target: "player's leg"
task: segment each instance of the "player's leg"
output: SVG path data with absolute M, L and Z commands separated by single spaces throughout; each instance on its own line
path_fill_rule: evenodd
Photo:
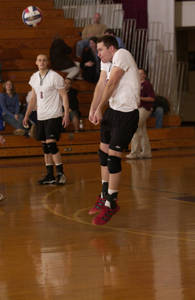
M 53 162 L 52 157 L 50 153 L 50 151 L 46 143 L 45 128 L 45 121 L 37 121 L 37 127 L 36 136 L 37 140 L 41 141 L 44 157 L 45 166 L 46 170 L 46 174 L 42 179 L 38 180 L 38 183 L 42 185 L 55 183 L 55 178 L 53 172 Z
M 46 170 L 46 174 L 43 178 L 38 181 L 39 184 L 44 185 L 49 184 L 53 184 L 57 181 L 56 180 L 54 176 L 54 174 L 53 161 L 51 153 L 50 155 L 50 150 L 46 142 L 47 141 L 42 141 L 42 147 L 44 155 L 44 159 Z
M 111 119 L 110 121 L 111 114 L 110 109 L 107 109 L 105 113 L 104 114 L 103 119 L 101 123 L 100 133 L 101 137 L 100 138 L 101 142 L 100 143 L 100 147 L 98 152 L 100 165 L 101 171 L 101 180 L 102 186 L 100 195 L 99 195 L 95 204 L 89 211 L 89 214 L 94 214 L 100 211 L 100 210 L 104 205 L 106 199 L 105 198 L 107 194 L 108 190 L 108 186 L 109 174 L 107 164 L 108 152 L 110 137 L 110 131 Z
M 55 118 L 53 119 L 47 120 L 46 131 L 46 142 L 49 149 L 50 153 L 52 156 L 53 163 L 55 164 L 56 168 L 56 184 L 60 185 L 65 184 L 66 180 L 66 178 L 64 174 L 62 158 L 57 145 L 57 141 L 59 140 L 62 128 L 62 119 L 60 118 Z
M 108 187 L 109 173 L 107 165 L 108 151 L 109 145 L 104 143 L 100 143 L 100 147 L 98 152 L 99 156 L 100 165 L 101 171 L 101 180 L 102 186 L 100 195 L 97 198 L 97 200 L 94 206 L 89 210 L 89 214 L 92 215 L 100 211 L 104 206 L 106 200 L 106 196 L 108 192 Z
M 119 186 L 121 175 L 121 160 L 122 152 L 114 151 L 111 149 L 109 149 L 108 154 L 108 162 L 107 166 L 108 170 L 108 192 L 106 196 L 106 199 L 105 204 L 103 208 L 99 214 L 92 220 L 93 224 L 98 225 L 103 225 L 109 221 L 110 219 L 120 208 L 117 203 Z
M 106 197 L 106 201 L 104 207 L 98 215 L 94 218 L 92 222 L 97 225 L 102 225 L 108 222 L 111 218 L 120 208 L 117 203 L 119 187 L 121 175 L 122 168 L 121 163 L 122 152 L 127 146 L 130 142 L 138 126 L 139 115 L 138 110 L 127 113 L 119 112 L 115 111 L 113 114 L 114 125 L 111 131 L 111 136 L 109 148 L 108 153 L 107 166 L 109 175 L 108 180 L 108 193 Z

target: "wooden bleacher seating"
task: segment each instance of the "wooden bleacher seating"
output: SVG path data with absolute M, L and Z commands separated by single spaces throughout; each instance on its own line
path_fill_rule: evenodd
M 4 80 L 11 79 L 14 83 L 21 102 L 25 102 L 26 93 L 30 90 L 28 83 L 31 74 L 36 71 L 35 61 L 37 54 L 42 53 L 49 54 L 49 50 L 53 37 L 57 34 L 64 38 L 65 42 L 74 49 L 76 43 L 80 38 L 79 32 L 82 28 L 74 28 L 74 20 L 64 18 L 63 10 L 55 9 L 54 4 L 52 0 L 35 0 L 32 4 L 37 6 L 43 11 L 43 22 L 36 28 L 30 28 L 23 24 L 21 16 L 23 9 L 32 3 L 28 0 L 13 1 L 10 8 L 10 2 L 6 0 L 0 0 L 1 9 L 0 12 L 0 57 L 3 67 L 2 76 Z M 85 131 L 77 133 L 73 133 L 73 127 L 71 124 L 62 135 L 59 145 L 60 151 L 65 154 L 69 154 L 92 153 L 97 152 L 99 141 L 99 126 L 95 126 L 88 121 L 88 113 L 95 85 L 84 81 L 75 80 L 72 86 L 79 91 L 78 96 Z M 165 128 L 154 130 L 156 120 L 150 117 L 147 123 L 152 149 L 158 150 L 160 149 L 166 153 L 167 149 L 187 149 L 191 153 L 195 144 L 195 129 L 180 127 L 181 121 L 179 116 L 169 114 L 164 117 L 163 126 Z M 0 147 L 0 157 L 38 156 L 43 154 L 40 143 L 33 139 L 19 136 L 12 135 L 13 129 L 7 124 L 5 130 L 0 133 L 6 135 L 6 143 Z M 158 156 L 159 151 L 155 151 L 153 156 Z

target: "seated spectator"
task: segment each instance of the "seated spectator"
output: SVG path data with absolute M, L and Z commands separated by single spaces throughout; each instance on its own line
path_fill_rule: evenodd
M 164 97 L 157 95 L 153 104 L 153 111 L 151 116 L 156 117 L 155 128 L 162 128 L 163 126 L 163 120 L 164 114 L 167 114 L 170 110 L 170 106 L 168 100 Z
M 99 13 L 96 12 L 94 15 L 93 20 L 93 24 L 89 24 L 85 26 L 82 32 L 82 40 L 78 41 L 76 45 L 76 56 L 80 58 L 82 54 L 84 48 L 89 46 L 89 38 L 92 36 L 101 37 L 104 33 L 105 30 L 107 26 L 105 24 L 101 24 L 100 21 L 101 17 Z
M 139 113 L 139 119 L 138 128 L 133 137 L 131 144 L 131 152 L 127 155 L 125 156 L 129 159 L 136 159 L 151 158 L 152 156 L 150 143 L 147 132 L 147 127 L 146 123 L 148 119 L 152 112 L 153 103 L 155 99 L 155 96 L 154 91 L 152 85 L 147 78 L 146 70 L 140 69 L 139 70 L 141 85 L 141 91 Z
M 3 81 L 2 76 L 2 66 L 0 62 L 0 83 L 4 82 Z
M 5 141 L 4 137 L 1 135 L 0 136 L 0 144 L 3 144 Z M 4 200 L 5 197 L 4 196 L 1 192 L 0 194 L 0 201 Z
M 51 68 L 56 71 L 60 71 L 68 73 L 67 78 L 72 79 L 73 79 L 78 75 L 80 71 L 79 64 L 78 64 L 72 60 L 72 59 L 69 55 L 71 54 L 72 50 L 64 41 L 63 39 L 56 37 L 55 37 L 51 45 L 50 50 L 50 58 Z
M 2 110 L 0 106 L 0 131 L 4 130 L 4 123 L 2 115 Z
M 114 30 L 109 28 L 104 31 L 104 35 L 110 35 L 115 37 L 118 43 L 119 50 L 121 48 L 123 48 L 125 49 L 126 48 L 123 42 L 120 37 L 116 36 L 115 35 Z
M 2 114 L 3 120 L 9 124 L 16 129 L 14 132 L 15 135 L 25 135 L 25 130 L 22 124 L 23 120 L 23 115 L 19 113 L 20 108 L 19 105 L 19 99 L 17 94 L 16 94 L 14 86 L 12 81 L 8 80 L 3 84 L 3 93 L 0 94 L 0 105 L 2 110 Z
M 97 37 L 91 37 L 89 40 L 89 47 L 84 48 L 82 55 L 81 60 L 80 66 L 82 71 L 82 75 L 85 81 L 96 83 L 98 81 L 100 74 L 100 60 L 97 54 Z
M 77 95 L 78 91 L 71 86 L 72 84 L 71 80 L 68 78 L 66 78 L 65 81 L 65 88 L 67 92 L 69 100 L 69 114 L 70 120 L 73 124 L 74 128 L 74 131 L 77 132 L 79 131 L 79 117 L 80 119 L 79 103 L 77 97 Z

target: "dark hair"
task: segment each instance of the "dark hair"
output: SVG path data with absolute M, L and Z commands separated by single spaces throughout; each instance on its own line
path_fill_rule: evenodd
M 91 40 L 95 43 L 97 44 L 98 38 L 95 36 L 93 36 L 89 38 L 89 42 Z
M 147 80 L 149 80 L 148 75 L 148 73 L 146 69 L 140 68 L 139 69 L 139 70 L 144 72 L 145 75 Z
M 103 43 L 106 47 L 107 48 L 111 47 L 109 46 L 114 46 L 114 48 L 118 49 L 119 47 L 118 48 L 118 43 L 115 37 L 114 37 L 110 35 L 105 35 L 105 36 L 98 38 L 97 44 L 98 43 L 103 42 Z
M 105 30 L 104 33 L 105 35 L 106 33 L 111 35 L 115 35 L 114 30 L 110 28 L 109 28 Z
M 11 82 L 12 86 L 11 92 L 13 96 L 14 95 L 16 94 L 16 93 L 14 85 L 12 81 L 11 80 L 7 80 L 3 83 L 3 87 L 2 91 L 3 93 L 7 93 L 6 88 L 6 84 L 7 82 Z

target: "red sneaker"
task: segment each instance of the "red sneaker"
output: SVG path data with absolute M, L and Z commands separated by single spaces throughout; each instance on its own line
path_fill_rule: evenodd
M 91 215 L 96 214 L 94 213 L 100 212 L 100 211 L 104 206 L 106 200 L 105 198 L 101 198 L 101 195 L 99 195 L 94 207 L 89 210 L 88 214 Z
M 114 209 L 112 209 L 106 206 L 104 206 L 100 212 L 92 221 L 93 224 L 98 225 L 103 225 L 107 223 L 111 218 L 113 215 L 117 213 L 120 209 L 121 208 L 117 205 Z

